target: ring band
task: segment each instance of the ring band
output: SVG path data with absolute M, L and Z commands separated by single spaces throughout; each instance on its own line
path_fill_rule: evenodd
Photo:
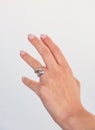
M 44 74 L 44 69 L 43 71 L 42 67 L 39 67 L 34 69 L 34 73 L 36 73 L 38 77 L 39 77 Z

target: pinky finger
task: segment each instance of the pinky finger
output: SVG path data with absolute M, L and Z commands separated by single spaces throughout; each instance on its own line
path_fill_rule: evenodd
M 31 89 L 37 94 L 38 94 L 38 89 L 39 83 L 30 79 L 26 77 L 22 77 L 22 82 Z

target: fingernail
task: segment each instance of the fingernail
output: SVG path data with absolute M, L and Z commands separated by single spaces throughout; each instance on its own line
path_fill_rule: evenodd
M 33 40 L 35 36 L 31 34 L 28 34 L 28 38 L 32 40 L 32 38 Z
M 24 81 L 25 77 L 23 75 L 22 80 L 23 81 Z
M 25 51 L 21 50 L 20 53 L 20 55 L 24 56 L 26 53 Z
M 43 39 L 47 38 L 46 37 L 46 34 L 42 34 L 39 36 Z

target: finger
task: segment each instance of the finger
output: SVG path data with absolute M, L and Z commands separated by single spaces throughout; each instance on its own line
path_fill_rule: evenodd
M 57 45 L 47 36 L 48 35 L 43 34 L 41 35 L 41 39 L 45 45 L 49 48 L 56 61 L 59 65 L 64 65 L 62 64 L 67 65 L 67 62 L 61 51 Z
M 79 88 L 80 86 L 80 82 L 76 77 L 75 79 L 78 86 Z
M 38 89 L 39 83 L 35 81 L 31 80 L 30 79 L 26 77 L 22 77 L 22 82 L 31 89 L 37 94 L 38 94 Z
M 29 40 L 32 44 L 37 50 L 42 57 L 45 63 L 47 68 L 51 68 L 55 66 L 53 65 L 56 65 L 56 62 L 50 51 L 46 45 L 44 44 L 42 44 L 44 43 L 40 41 L 36 36 L 29 34 L 28 37 Z
M 34 69 L 35 68 L 42 67 L 42 64 L 37 60 L 24 51 L 20 51 L 20 55 L 26 63 L 27 63 Z

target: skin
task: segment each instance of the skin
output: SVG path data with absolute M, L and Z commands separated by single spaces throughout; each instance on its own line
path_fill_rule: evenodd
M 80 98 L 80 84 L 73 74 L 73 73 L 69 65 L 64 56 L 56 44 L 52 41 L 50 37 L 44 34 L 43 33 L 40 37 L 40 39 L 33 35 L 29 34 L 28 37 L 28 39 L 30 42 L 37 50 L 41 56 L 45 64 L 44 68 L 41 63 L 27 53 L 28 52 L 22 51 L 21 50 L 20 55 L 26 63 L 27 62 L 34 70 L 34 68 L 43 67 L 43 69 L 45 73 L 39 77 L 39 82 L 33 81 L 34 80 L 27 78 L 29 77 L 23 77 L 22 79 L 23 83 L 34 91 L 40 98 L 43 104 L 47 110 L 50 114 L 53 119 L 62 129 L 67 130 L 95 130 L 95 116 L 90 113 L 82 106 Z

